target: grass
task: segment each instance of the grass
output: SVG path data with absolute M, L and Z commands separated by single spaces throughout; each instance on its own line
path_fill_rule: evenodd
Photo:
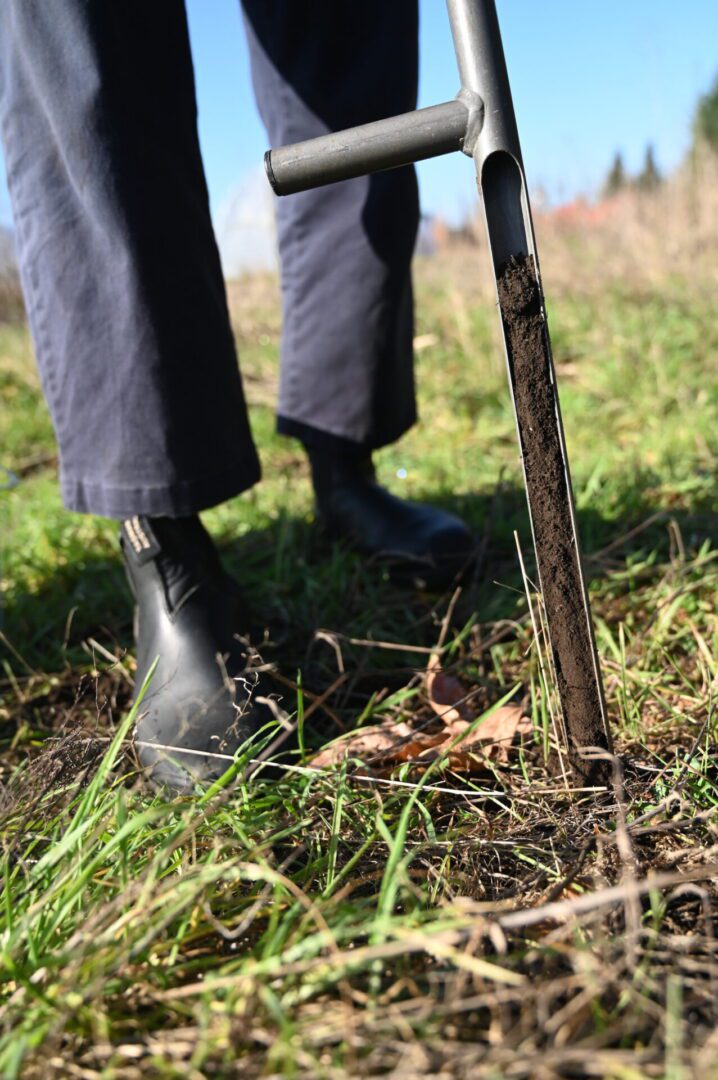
M 547 706 L 512 534 L 518 531 L 531 573 L 527 522 L 495 313 L 482 281 L 483 252 L 469 248 L 419 265 L 418 375 L 422 425 L 378 457 L 379 475 L 394 490 L 452 507 L 469 520 L 481 540 L 477 571 L 458 596 L 402 593 L 350 551 L 329 547 L 313 530 L 307 469 L 297 446 L 274 435 L 272 409 L 278 352 L 278 317 L 272 281 L 256 279 L 231 285 L 230 298 L 266 480 L 254 491 L 205 515 L 248 596 L 250 630 L 291 713 L 306 714 L 305 737 L 311 747 L 355 725 L 390 718 L 423 725 L 432 714 L 421 673 L 442 634 L 444 666 L 462 680 L 479 714 L 505 698 L 527 701 L 537 735 L 510 758 L 468 778 L 441 761 L 422 774 L 407 765 L 370 783 L 345 764 L 323 775 L 299 766 L 278 783 L 262 777 L 167 803 L 138 786 L 127 735 L 132 723 L 131 611 L 111 523 L 66 514 L 58 501 L 52 434 L 22 324 L 0 329 L 1 461 L 21 477 L 14 490 L 0 492 L 4 609 L 0 715 L 3 865 L 0 910 L 0 1075 L 11 1077 L 363 1077 L 718 1077 L 716 902 L 718 775 L 716 771 L 718 402 L 715 300 L 685 276 L 641 281 L 608 277 L 576 291 L 547 276 L 552 334 L 597 635 L 618 754 L 612 790 L 605 796 L 571 792 L 550 773 L 544 752 Z

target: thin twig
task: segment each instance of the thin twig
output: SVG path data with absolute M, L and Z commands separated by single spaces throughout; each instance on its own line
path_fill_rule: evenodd
M 364 783 L 409 789 L 438 792 L 466 798 L 509 797 L 514 794 L 510 791 L 498 791 L 494 789 L 476 789 L 466 790 L 436 785 L 425 785 L 359 773 L 350 773 L 347 778 Z M 247 763 L 251 765 L 269 765 L 274 769 L 306 775 L 312 775 L 335 782 L 335 775 L 323 769 L 307 766 L 297 766 L 282 762 L 268 761 L 263 758 L 250 758 Z M 236 760 L 233 755 L 175 747 L 165 744 L 136 740 L 133 745 L 173 753 L 223 760 L 232 763 Z M 566 787 L 539 788 L 531 787 L 531 795 L 556 795 L 565 793 L 580 794 L 607 792 L 606 786 Z

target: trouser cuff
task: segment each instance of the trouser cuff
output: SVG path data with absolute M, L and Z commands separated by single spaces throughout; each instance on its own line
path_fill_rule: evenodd
M 395 442 L 412 427 L 417 418 L 413 414 L 405 423 L 390 432 L 376 435 L 363 441 L 352 440 L 340 435 L 319 429 L 300 421 L 280 414 L 277 418 L 277 432 L 282 435 L 293 437 L 302 442 L 305 447 L 330 452 L 349 454 L 365 454 L 391 444 Z
M 258 457 L 254 454 L 229 471 L 189 481 L 149 487 L 124 488 L 77 479 L 61 471 L 60 482 L 64 505 L 70 510 L 123 520 L 139 515 L 154 517 L 182 517 L 191 515 L 220 504 L 252 487 L 262 477 Z

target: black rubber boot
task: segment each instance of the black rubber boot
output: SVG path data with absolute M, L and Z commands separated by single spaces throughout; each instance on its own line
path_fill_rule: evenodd
M 262 696 L 257 673 L 247 669 L 246 651 L 237 638 L 245 620 L 237 585 L 222 568 L 217 551 L 198 517 L 172 519 L 135 517 L 122 523 L 120 538 L 128 579 L 136 600 L 135 634 L 137 645 L 136 690 L 140 689 L 156 657 L 160 658 L 141 706 L 134 734 L 137 753 L 152 782 L 178 792 L 192 791 L 196 782 L 207 784 L 223 774 L 231 763 L 229 759 L 241 745 L 273 719 L 270 707 L 255 700 Z
M 469 565 L 476 543 L 466 524 L 453 514 L 428 505 L 399 499 L 377 483 L 371 457 L 365 454 L 335 453 L 308 447 L 318 518 L 332 538 L 347 540 L 351 545 L 387 566 L 392 577 L 399 582 L 435 588 L 447 585 Z

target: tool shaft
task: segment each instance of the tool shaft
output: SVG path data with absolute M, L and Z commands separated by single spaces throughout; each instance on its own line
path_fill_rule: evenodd
M 586 763 L 581 753 L 589 746 L 610 751 L 611 743 L 587 591 L 584 580 L 575 510 L 531 213 L 511 92 L 494 0 L 446 0 L 462 88 L 454 101 L 267 152 L 265 164 L 272 187 L 280 196 L 461 149 L 473 159 L 484 210 L 529 509 L 539 579 L 546 615 L 547 630 L 572 762 L 585 778 L 606 770 Z
M 581 755 L 588 746 L 610 751 L 611 741 L 588 596 L 585 583 L 570 474 L 532 220 L 513 103 L 494 0 L 446 0 L 463 87 L 483 98 L 485 120 L 472 146 L 478 187 L 482 198 L 521 458 L 547 631 L 572 763 L 584 777 L 605 773 L 605 762 L 591 765 Z

